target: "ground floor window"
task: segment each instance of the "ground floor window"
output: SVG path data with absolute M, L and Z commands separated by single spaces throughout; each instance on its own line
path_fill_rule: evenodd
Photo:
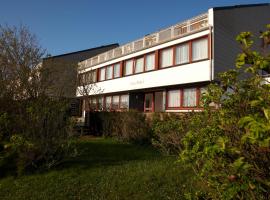
M 196 107 L 197 105 L 197 88 L 187 88 L 189 89 L 184 89 L 183 92 L 183 107 Z
M 184 88 L 168 90 L 167 93 L 167 110 L 174 109 L 187 109 L 198 108 L 202 106 L 200 101 L 201 95 L 204 91 L 205 93 L 205 88 L 203 87 L 193 87 L 191 88 Z
M 167 102 L 168 100 L 168 106 L 169 108 L 173 108 L 180 107 L 180 90 L 169 90 L 167 96 L 168 94 Z

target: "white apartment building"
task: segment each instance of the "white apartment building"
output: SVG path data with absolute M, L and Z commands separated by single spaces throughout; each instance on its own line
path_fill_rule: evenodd
M 206 12 L 200 15 L 154 33 L 148 35 L 83 61 L 79 63 L 78 73 L 82 83 L 77 89 L 77 97 L 82 99 L 87 98 L 79 92 L 83 86 L 92 85 L 99 89 L 98 93 L 94 92 L 90 89 L 88 98 L 91 98 L 91 108 L 84 104 L 83 110 L 119 110 L 134 109 L 145 112 L 178 112 L 202 109 L 200 102 L 201 92 L 205 86 L 216 79 L 219 72 L 233 68 L 237 54 L 241 51 L 235 39 L 240 32 L 249 31 L 258 36 L 260 31 L 264 31 L 266 24 L 270 24 L 270 4 L 253 4 L 251 5 L 245 5 L 211 8 Z

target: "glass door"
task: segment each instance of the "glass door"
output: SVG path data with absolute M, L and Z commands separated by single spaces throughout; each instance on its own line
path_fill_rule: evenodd
M 145 94 L 144 109 L 145 112 L 153 112 L 154 110 L 153 99 L 154 101 L 153 97 L 153 93 L 149 93 Z

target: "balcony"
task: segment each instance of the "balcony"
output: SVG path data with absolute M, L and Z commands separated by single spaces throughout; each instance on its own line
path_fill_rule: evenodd
M 140 39 L 123 45 L 119 47 L 96 56 L 86 60 L 79 63 L 79 69 L 83 69 L 97 65 L 117 58 L 148 48 L 154 46 L 185 36 L 204 29 L 208 27 L 208 12 L 183 22 L 162 30 L 146 36 Z

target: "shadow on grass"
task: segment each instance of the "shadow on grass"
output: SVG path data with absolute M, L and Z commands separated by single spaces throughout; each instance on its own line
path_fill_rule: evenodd
M 141 160 L 151 160 L 159 158 L 160 154 L 156 150 L 149 146 L 144 146 L 129 144 L 118 142 L 112 139 L 95 138 L 89 139 L 78 142 L 79 157 L 72 158 L 68 159 L 57 168 L 58 170 L 60 169 L 77 167 L 81 168 L 100 167 L 123 164 L 130 161 Z

